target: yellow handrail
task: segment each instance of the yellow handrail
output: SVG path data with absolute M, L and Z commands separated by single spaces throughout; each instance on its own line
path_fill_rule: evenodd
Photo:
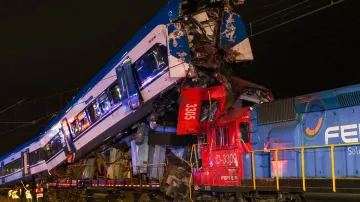
M 333 188 L 333 192 L 336 192 L 336 188 L 335 179 L 336 178 L 335 173 L 334 158 L 334 145 L 331 145 L 330 149 L 331 151 L 331 159 L 332 175 L 332 180 Z
M 250 152 L 250 151 L 247 146 L 245 142 L 244 143 L 243 139 L 239 139 L 240 142 L 244 144 L 243 145 L 246 149 L 247 151 L 245 152 Z
M 279 173 L 278 169 L 279 171 L 278 166 L 278 150 L 275 150 L 275 161 L 276 165 L 275 166 L 277 167 L 275 167 L 276 185 L 278 192 L 279 190 Z
M 255 191 L 256 189 L 256 178 L 255 167 L 254 152 L 254 151 L 251 152 L 252 156 L 252 171 L 253 183 L 253 187 Z
M 301 150 L 301 160 L 302 164 L 301 162 L 302 168 L 302 175 L 303 189 L 304 193 L 306 191 L 305 178 L 305 164 L 304 151 L 304 147 L 302 147 Z
M 193 145 L 194 149 L 194 154 L 195 158 L 196 168 L 199 169 L 198 163 L 197 154 L 196 145 Z
M 331 145 L 321 145 L 317 146 L 305 146 L 296 147 L 282 148 L 278 148 L 268 149 L 271 151 L 280 150 L 278 151 L 283 150 L 298 150 L 302 148 L 303 147 L 306 149 L 310 149 L 323 148 L 331 147 Z M 360 141 L 359 143 L 343 144 L 338 144 L 334 145 L 334 147 L 338 147 L 351 146 L 358 146 L 360 145 Z M 253 150 L 256 152 L 267 152 L 264 150 Z
M 250 151 L 247 147 L 245 143 L 241 138 L 239 142 L 242 142 L 247 150 L 248 153 L 251 153 L 252 165 L 251 163 L 252 169 L 253 187 L 255 191 L 257 187 L 256 183 L 255 160 L 255 153 L 259 153 L 264 152 L 268 153 L 270 151 L 274 151 L 275 153 L 275 164 L 276 162 L 275 170 L 276 168 L 275 173 L 277 190 L 279 190 L 279 178 L 278 155 L 278 151 L 296 150 L 300 150 L 301 152 L 301 159 L 302 177 L 302 181 L 303 191 L 306 192 L 306 179 L 305 156 L 305 149 L 329 148 L 330 148 L 332 176 L 332 184 L 333 192 L 336 192 L 336 182 L 335 165 L 334 148 L 336 147 L 359 146 L 360 142 L 359 143 L 343 144 L 338 144 L 334 145 L 334 144 L 329 145 L 307 146 L 291 147 L 287 148 L 276 148 L 268 149 L 267 151 L 263 150 L 254 150 Z M 208 145 L 207 143 L 203 143 L 201 144 L 195 144 L 193 145 L 190 157 L 192 160 L 193 150 L 197 151 L 196 150 L 196 145 Z M 208 152 L 211 152 L 212 143 L 211 145 L 210 143 L 210 151 Z M 196 163 L 197 161 L 197 155 L 196 158 Z M 198 169 L 198 164 L 197 167 Z
M 189 189 L 189 197 L 191 202 L 193 202 L 192 197 L 192 189 L 191 184 L 193 176 L 193 166 L 191 162 L 190 161 L 191 173 L 188 185 Z
M 192 145 L 191 150 L 189 162 L 191 163 L 193 154 L 193 151 L 194 145 Z

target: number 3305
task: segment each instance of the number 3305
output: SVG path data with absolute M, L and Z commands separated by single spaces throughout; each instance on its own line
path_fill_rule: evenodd
M 191 104 L 186 104 L 185 113 L 185 120 L 189 120 L 194 119 L 195 121 L 196 110 L 197 104 L 189 105 Z

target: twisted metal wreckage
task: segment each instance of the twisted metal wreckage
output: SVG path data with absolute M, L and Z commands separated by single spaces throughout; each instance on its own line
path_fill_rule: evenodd
M 179 17 L 168 25 L 168 36 L 169 64 L 171 77 L 184 77 L 183 81 L 173 90 L 159 97 L 153 104 L 153 112 L 146 118 L 152 130 L 165 125 L 177 125 L 180 93 L 185 89 L 192 88 L 201 88 L 205 89 L 215 86 L 222 85 L 226 90 L 226 103 L 225 110 L 231 108 L 234 104 L 239 105 L 240 98 L 258 102 L 269 102 L 269 92 L 265 88 L 244 80 L 231 76 L 230 64 L 253 60 L 253 56 L 250 43 L 241 16 L 233 12 L 231 4 L 235 5 L 244 4 L 243 0 L 230 2 L 226 1 L 184 1 L 179 8 Z M 100 147 L 90 155 L 96 158 L 82 160 L 68 167 L 67 172 L 60 176 L 62 182 L 71 179 L 83 179 L 92 176 L 94 172 L 98 176 L 106 176 L 111 179 L 113 175 L 124 176 L 125 181 L 131 174 L 131 150 L 124 151 L 116 150 L 111 158 L 106 159 L 102 153 L 105 149 L 113 147 L 116 140 Z M 178 149 L 171 148 L 166 154 L 166 176 L 161 183 L 161 190 L 168 196 L 181 201 L 189 197 L 189 190 L 191 186 L 192 165 L 186 160 L 190 155 L 191 146 L 186 146 Z M 129 134 L 136 132 L 130 139 L 135 139 L 136 145 L 141 145 L 144 141 L 148 141 L 145 136 L 147 128 L 144 123 L 134 125 L 130 130 L 121 133 L 117 138 L 122 138 Z M 211 119 L 219 106 L 217 102 L 212 105 L 203 105 L 201 120 Z M 186 75 L 181 75 L 181 68 L 186 69 Z M 151 180 L 161 179 L 153 176 Z M 193 143 L 191 138 L 187 144 Z M 177 58 L 170 56 L 177 54 Z
M 142 157 L 142 152 L 147 153 L 142 146 L 144 142 L 148 143 L 162 141 L 160 136 L 155 137 L 147 134 L 151 131 L 160 131 L 167 132 L 167 126 L 178 127 L 179 105 L 179 99 L 189 99 L 193 96 L 185 97 L 181 96 L 184 89 L 208 89 L 221 86 L 225 89 L 226 105 L 222 106 L 217 102 L 201 105 L 200 120 L 214 121 L 215 113 L 219 107 L 225 111 L 235 106 L 241 107 L 243 99 L 258 103 L 271 101 L 271 92 L 262 87 L 247 81 L 232 76 L 230 64 L 253 60 L 252 50 L 246 31 L 244 23 L 240 15 L 233 12 L 233 6 L 243 4 L 244 0 L 225 1 L 221 0 L 200 1 L 192 0 L 185 1 L 179 0 L 170 0 L 169 4 L 180 4 L 178 10 L 168 11 L 171 23 L 167 25 L 168 51 L 168 61 L 170 77 L 183 77 L 184 79 L 172 90 L 165 92 L 154 101 L 152 113 L 142 121 L 123 131 L 109 141 L 75 163 L 55 168 L 47 181 L 61 183 L 77 179 L 93 179 L 94 175 L 99 179 L 111 179 L 115 178 L 126 181 L 137 181 L 132 177 L 138 174 L 140 183 L 145 182 L 156 182 L 160 184 L 160 188 L 167 196 L 179 201 L 188 200 L 192 181 L 192 163 L 188 161 L 192 149 L 191 145 L 202 141 L 200 137 L 188 137 L 185 141 L 178 139 L 180 141 L 162 148 L 155 148 L 153 152 L 162 154 L 159 150 L 166 150 L 165 156 L 159 157 L 158 162 L 162 162 L 163 167 L 149 170 L 149 164 L 142 166 L 139 162 L 146 164 L 149 160 Z M 137 148 L 136 158 L 129 147 Z M 105 151 L 111 154 L 107 157 L 103 156 Z M 204 96 L 211 97 L 210 92 Z

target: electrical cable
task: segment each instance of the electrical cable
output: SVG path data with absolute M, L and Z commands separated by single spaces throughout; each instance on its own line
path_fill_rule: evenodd
M 273 13 L 269 15 L 256 20 L 251 22 L 251 23 L 248 24 L 252 24 L 260 21 L 275 15 L 287 10 L 288 10 L 297 6 L 302 5 L 302 4 L 310 1 L 311 0 L 306 0 L 301 2 L 286 8 L 277 12 Z
M 327 5 L 314 10 L 299 16 L 289 20 L 281 23 L 277 25 L 271 27 L 258 32 L 254 34 L 253 35 L 252 29 L 251 31 L 250 29 L 251 36 L 250 34 L 249 38 L 263 33 L 271 30 L 281 26 L 289 23 L 307 16 L 312 14 L 323 10 L 332 6 L 336 5 L 345 1 L 346 0 L 339 0 L 335 2 L 331 1 L 331 3 Z M 252 23 L 249 23 L 249 25 L 251 30 L 252 25 Z
M 40 121 L 50 116 L 53 116 L 57 114 L 59 112 L 54 112 L 56 113 L 49 114 L 34 120 L 29 122 L 23 122 L 26 123 L 19 126 L 13 128 L 5 131 L 4 132 L 0 132 L 1 135 L 4 134 L 8 133 L 23 127 L 34 125 L 38 124 L 39 122 Z
M 25 99 L 24 99 L 22 100 L 21 100 L 14 104 L 6 108 L 1 111 L 0 110 L 0 114 L 5 113 L 3 112 L 7 111 L 12 108 L 22 103 Z

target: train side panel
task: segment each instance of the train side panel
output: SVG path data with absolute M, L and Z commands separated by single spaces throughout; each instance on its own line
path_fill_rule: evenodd
M 253 143 L 253 149 L 258 150 L 271 149 L 271 152 L 260 152 L 255 154 L 255 169 L 257 178 L 266 178 L 275 176 L 275 149 L 299 147 L 305 147 L 304 153 L 305 169 L 306 178 L 332 178 L 330 145 L 335 145 L 334 149 L 335 173 L 336 177 L 359 177 L 360 165 L 358 158 L 360 154 L 360 146 L 354 145 L 342 147 L 341 144 L 359 144 L 360 131 L 360 95 L 360 86 L 356 85 L 298 97 L 289 100 L 294 103 L 287 106 L 284 100 L 281 109 L 274 107 L 267 113 L 278 114 L 275 116 L 266 116 L 268 123 L 265 123 L 264 116 L 258 106 L 251 112 Z M 278 151 L 278 159 L 279 177 L 286 178 L 297 178 L 301 177 L 301 149 L 295 149 L 290 151 Z M 244 161 L 245 168 L 244 172 L 245 178 L 252 178 L 251 165 L 251 154 L 244 154 Z M 306 149 L 310 146 L 321 146 L 321 148 L 314 148 Z

